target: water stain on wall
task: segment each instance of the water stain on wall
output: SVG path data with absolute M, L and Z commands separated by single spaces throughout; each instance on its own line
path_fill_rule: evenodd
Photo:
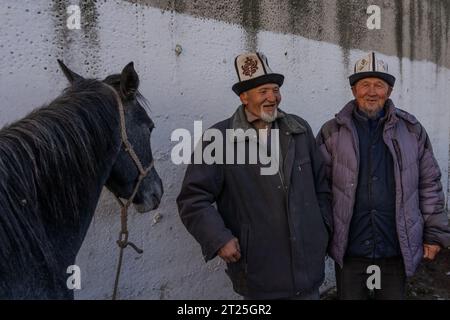
M 428 59 L 438 65 L 448 65 L 449 34 L 450 28 L 450 1 L 435 1 L 427 2 L 416 0 L 410 0 L 409 7 L 409 12 L 400 0 L 396 3 L 398 10 L 398 14 L 409 15 L 409 54 L 412 60 L 419 56 L 423 56 L 423 51 L 428 51 Z M 404 46 L 400 46 L 400 39 L 404 43 L 406 39 L 402 39 L 401 34 L 405 31 L 402 25 L 397 25 L 397 41 L 400 49 L 398 55 L 404 55 Z
M 257 51 L 257 36 L 258 32 L 261 28 L 260 17 L 260 0 L 241 0 L 240 3 L 241 24 L 246 32 L 246 51 Z
M 52 12 L 54 32 L 54 38 L 53 45 L 55 49 L 55 57 L 62 59 L 68 63 L 75 61 L 79 61 L 84 66 L 84 70 L 78 71 L 86 73 L 89 76 L 98 76 L 100 59 L 99 52 L 99 42 L 98 12 L 96 6 L 97 1 L 85 0 L 81 0 L 79 3 L 81 18 L 81 30 L 72 30 L 68 29 L 67 24 L 68 14 L 67 9 L 73 2 L 66 0 L 53 0 L 52 5 Z M 81 48 L 81 55 L 79 49 L 72 50 L 73 47 Z M 77 43 L 81 42 L 81 46 Z
M 187 14 L 200 18 L 215 19 L 229 23 L 242 25 L 246 33 L 245 43 L 246 49 L 253 50 L 257 48 L 257 32 L 263 30 L 297 35 L 310 39 L 338 44 L 342 47 L 344 61 L 348 68 L 349 60 L 349 53 L 351 49 L 360 49 L 365 51 L 374 50 L 390 55 L 396 55 L 400 58 L 406 57 L 421 60 L 425 59 L 450 68 L 450 57 L 447 53 L 449 46 L 448 40 L 450 19 L 450 1 L 444 0 L 371 0 L 280 0 L 275 3 L 270 0 L 195 0 L 191 1 L 183 0 L 121 0 L 126 2 Z M 370 4 L 377 4 L 382 8 L 383 22 L 388 20 L 390 24 L 383 24 L 383 30 L 378 31 L 368 30 L 366 24 L 368 16 L 366 10 Z
M 399 57 L 400 69 L 400 73 L 402 74 L 403 67 L 402 58 L 404 54 L 403 41 L 403 19 L 404 15 L 403 6 L 403 1 L 401 0 L 396 0 L 395 3 L 395 10 L 396 14 L 395 25 L 395 39 L 397 51 L 397 56 Z
M 429 29 L 431 33 L 431 45 L 433 57 L 433 62 L 440 65 L 443 63 L 444 56 L 443 54 L 446 46 L 448 42 L 449 18 L 450 5 L 449 1 L 435 1 L 430 3 L 430 8 L 428 16 Z M 447 16 L 447 19 L 443 18 Z
M 409 10 L 410 14 L 409 27 L 409 32 L 410 56 L 412 60 L 414 60 L 415 54 L 415 41 L 417 28 L 416 27 L 418 23 L 418 17 L 417 13 L 419 9 L 418 4 L 416 0 L 411 0 L 410 3 Z
M 324 24 L 323 26 L 325 13 L 323 2 L 312 0 L 289 0 L 288 5 L 289 19 L 288 23 L 290 27 L 290 32 L 294 34 L 301 34 L 305 33 L 311 35 L 311 37 L 320 41 L 323 40 Z
M 51 9 L 52 13 L 52 19 L 53 27 L 55 34 L 52 44 L 55 49 L 55 56 L 60 57 L 64 57 L 65 53 L 68 49 L 69 40 L 68 39 L 68 31 L 66 23 L 68 17 L 66 12 L 66 8 L 70 5 L 67 0 L 53 0 Z
M 350 64 L 349 57 L 350 49 L 354 48 L 358 48 L 361 43 L 362 39 L 364 39 L 368 30 L 366 24 L 367 16 L 366 12 L 368 5 L 367 1 L 360 1 L 356 2 L 352 0 L 339 0 L 336 10 L 337 10 L 337 15 L 338 43 L 342 48 L 343 52 L 344 63 L 348 70 Z
M 85 0 L 80 1 L 80 5 L 82 20 L 82 27 L 84 47 L 83 52 L 84 50 L 84 64 L 86 67 L 88 74 L 97 75 L 99 71 L 100 67 L 99 65 L 100 61 L 99 48 L 99 38 L 98 34 L 99 28 L 97 18 L 98 20 L 98 12 L 96 6 L 97 1 Z

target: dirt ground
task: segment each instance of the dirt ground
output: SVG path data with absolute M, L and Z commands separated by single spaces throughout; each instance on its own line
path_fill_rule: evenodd
M 408 299 L 415 300 L 450 300 L 450 249 L 446 249 L 441 251 L 435 261 L 424 261 L 421 265 L 416 275 L 409 280 L 408 287 Z
M 441 251 L 435 261 L 423 261 L 414 277 L 413 277 L 408 280 L 407 294 L 407 300 L 450 300 L 450 249 L 446 249 Z M 337 298 L 335 289 L 331 289 L 322 296 L 321 299 L 326 300 L 336 300 Z

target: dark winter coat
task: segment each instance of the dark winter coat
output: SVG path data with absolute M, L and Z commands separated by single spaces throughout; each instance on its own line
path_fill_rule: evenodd
M 404 261 L 406 274 L 412 277 L 423 257 L 423 243 L 436 244 L 446 247 L 450 245 L 450 232 L 448 226 L 448 219 L 444 209 L 444 195 L 441 182 L 441 173 L 437 162 L 433 154 L 431 143 L 425 130 L 415 117 L 410 114 L 395 107 L 392 101 L 388 100 L 386 104 L 387 117 L 383 132 L 383 140 L 392 155 L 394 166 L 395 190 L 396 225 L 402 256 Z M 330 247 L 330 255 L 341 267 L 348 244 L 349 228 L 353 213 L 357 186 L 360 161 L 357 131 L 352 120 L 352 113 L 356 105 L 356 101 L 351 101 L 335 117 L 324 125 L 318 135 L 317 140 L 328 167 L 328 175 L 332 189 L 332 213 L 334 230 Z
M 280 141 L 283 164 L 280 174 L 265 176 L 260 173 L 261 164 L 192 164 L 188 166 L 180 193 L 177 199 L 180 216 L 187 229 L 200 244 L 206 261 L 215 257 L 219 249 L 234 237 L 239 239 L 241 251 L 241 259 L 236 263 L 228 264 L 227 272 L 237 293 L 257 299 L 271 299 L 295 296 L 319 287 L 324 280 L 324 262 L 328 238 L 326 223 L 330 213 L 329 199 L 330 193 L 325 176 L 325 166 L 311 130 L 306 121 L 296 116 L 281 112 L 282 117 L 275 122 L 279 129 Z M 232 117 L 213 126 L 225 135 L 226 129 L 251 129 L 251 125 L 247 122 L 243 105 Z M 237 148 L 239 144 L 244 144 L 247 148 L 250 140 L 237 137 L 231 143 Z

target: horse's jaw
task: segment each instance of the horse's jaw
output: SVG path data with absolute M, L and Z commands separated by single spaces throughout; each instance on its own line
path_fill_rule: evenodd
M 141 213 L 145 213 L 149 212 L 158 208 L 159 204 L 160 203 L 156 203 L 151 205 L 141 204 L 133 204 L 137 212 Z

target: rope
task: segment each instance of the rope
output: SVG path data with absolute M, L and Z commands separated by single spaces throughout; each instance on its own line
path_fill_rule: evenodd
M 117 242 L 119 249 L 119 256 L 115 278 L 112 300 L 116 300 L 123 259 L 123 253 L 125 248 L 129 246 L 133 248 L 138 254 L 142 254 L 143 250 L 139 248 L 133 243 L 128 240 L 129 233 L 128 228 L 128 208 L 132 203 L 142 182 L 154 165 L 154 161 L 153 160 L 145 170 L 133 147 L 129 141 L 127 136 L 125 119 L 124 108 L 120 98 L 114 88 L 107 86 L 112 89 L 116 98 L 118 105 L 120 120 L 121 142 L 125 150 L 129 155 L 135 164 L 139 172 L 138 180 L 130 197 L 129 197 L 124 204 L 121 199 L 115 194 L 113 194 L 121 208 L 121 228 Z

